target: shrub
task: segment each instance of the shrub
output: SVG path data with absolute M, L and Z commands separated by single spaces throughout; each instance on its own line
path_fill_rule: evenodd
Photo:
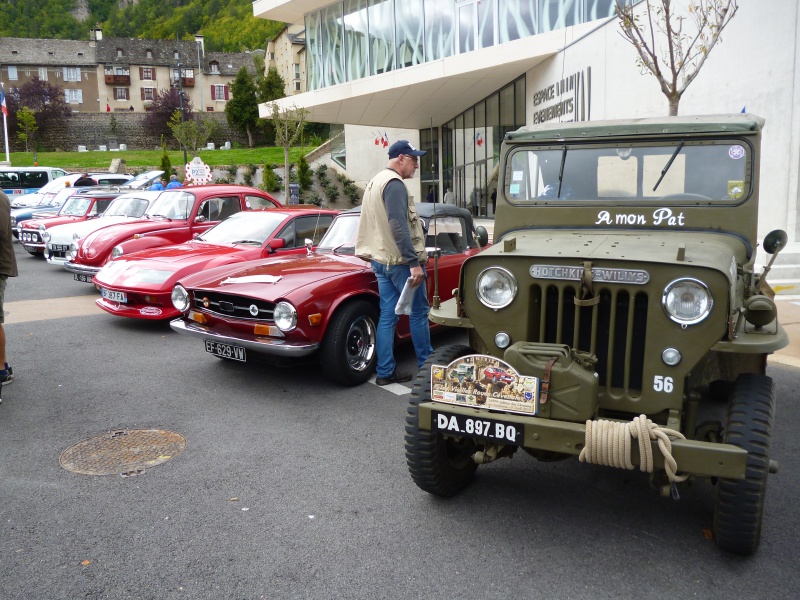
M 232 179 L 234 181 L 238 173 L 238 166 L 234 164 L 227 166 L 227 171 Z
M 308 195 L 308 202 L 318 207 L 322 205 L 322 199 L 316 191 L 311 191 Z
M 361 197 L 361 192 L 354 182 L 350 181 L 344 185 L 343 189 L 344 193 L 348 198 L 352 204 L 357 204 Z
M 337 200 L 340 194 L 339 188 L 333 183 L 328 184 L 323 186 L 324 191 L 329 200 L 329 201 L 333 202 Z
M 161 139 L 162 154 L 159 168 L 164 172 L 164 177 L 167 177 L 172 171 L 172 167 L 167 150 L 166 143 L 162 134 Z
M 243 166 L 243 181 L 244 185 L 248 186 L 252 186 L 253 180 L 254 170 L 249 166 Z
M 306 191 L 311 187 L 312 183 L 311 172 L 311 168 L 304 156 L 301 156 L 298 162 L 297 169 L 297 177 L 301 190 Z
M 265 164 L 262 173 L 262 183 L 260 187 L 263 190 L 269 192 L 274 192 L 279 190 L 280 188 L 279 178 L 273 169 L 273 165 Z

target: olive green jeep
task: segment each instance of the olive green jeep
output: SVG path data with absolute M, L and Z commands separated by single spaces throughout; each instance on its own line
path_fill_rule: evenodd
M 432 307 L 431 321 L 468 330 L 469 344 L 441 348 L 433 353 L 417 378 L 406 423 L 406 456 L 412 479 L 423 491 L 450 497 L 472 481 L 478 465 L 514 455 L 519 448 L 540 460 L 577 457 L 583 462 L 648 471 L 655 489 L 677 498 L 680 483 L 706 477 L 716 485 L 713 537 L 721 548 L 743 554 L 753 553 L 759 544 L 767 477 L 778 470 L 769 454 L 774 404 L 772 380 L 765 375 L 767 356 L 789 343 L 764 276 L 787 239 L 783 231 L 774 231 L 764 238 L 762 250 L 773 256 L 763 269 L 756 268 L 761 119 L 749 114 L 550 124 L 506 134 L 500 155 L 494 245 L 465 261 L 454 299 Z M 471 372 L 471 377 L 453 378 L 452 373 Z

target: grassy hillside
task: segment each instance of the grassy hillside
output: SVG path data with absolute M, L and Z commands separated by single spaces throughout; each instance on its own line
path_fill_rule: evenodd
M 77 20 L 70 11 L 76 9 L 76 0 L 5 0 L 0 15 L 0 36 L 15 37 L 88 40 L 88 29 L 99 22 L 105 37 L 122 37 L 160 39 L 193 39 L 194 34 L 199 33 L 205 36 L 206 51 L 222 51 L 235 52 L 264 48 L 267 40 L 275 36 L 283 24 L 254 18 L 251 0 L 140 0 L 120 9 L 116 0 L 88 0 L 89 17 L 83 22 Z

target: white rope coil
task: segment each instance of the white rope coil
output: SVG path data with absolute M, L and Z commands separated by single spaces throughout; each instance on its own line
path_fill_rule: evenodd
M 677 476 L 677 464 L 671 453 L 671 439 L 686 439 L 680 432 L 657 425 L 643 414 L 627 423 L 603 420 L 586 420 L 585 444 L 579 456 L 581 462 L 631 470 L 635 468 L 631 460 L 631 439 L 638 439 L 641 471 L 651 473 L 653 469 L 653 453 L 650 441 L 657 440 L 659 448 L 664 458 L 664 466 L 670 482 L 681 482 L 687 479 L 688 475 Z

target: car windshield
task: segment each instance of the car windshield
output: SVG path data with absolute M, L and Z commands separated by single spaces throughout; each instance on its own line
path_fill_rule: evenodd
M 744 199 L 749 193 L 752 162 L 750 146 L 738 140 L 677 140 L 673 143 L 628 145 L 578 146 L 565 145 L 519 149 L 511 154 L 506 171 L 505 190 L 510 203 L 532 205 L 551 202 L 620 201 L 633 203 L 674 201 L 678 202 L 727 203 Z
M 120 196 L 114 200 L 102 216 L 125 216 L 137 218 L 143 216 L 149 205 L 149 200 L 144 198 L 133 196 Z
M 85 215 L 91 203 L 91 198 L 83 196 L 72 196 L 63 206 L 59 214 L 67 216 L 81 216 Z
M 247 211 L 233 215 L 202 234 L 199 239 L 208 243 L 217 244 L 247 243 L 261 245 L 270 237 L 286 218 L 286 214 L 268 211 L 264 212 L 257 212 Z
M 124 185 L 125 187 L 136 188 L 138 189 L 150 184 L 152 180 L 160 176 L 163 171 L 149 171 L 139 175 L 128 181 Z
M 168 191 L 161 194 L 145 214 L 149 217 L 153 218 L 158 217 L 163 217 L 171 219 L 187 219 L 191 213 L 195 200 L 195 196 L 189 192 L 179 191 L 172 192 Z
M 346 254 L 354 254 L 356 238 L 360 219 L 358 214 L 341 215 L 334 219 L 333 223 L 324 236 L 316 249 L 321 252 L 330 252 L 334 251 Z

